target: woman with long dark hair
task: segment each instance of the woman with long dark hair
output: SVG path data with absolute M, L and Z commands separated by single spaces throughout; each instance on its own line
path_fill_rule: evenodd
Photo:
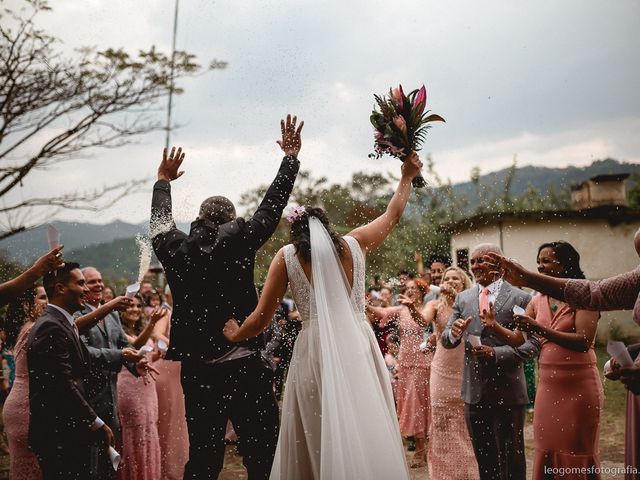
M 593 347 L 599 316 L 598 312 L 576 309 L 559 300 L 540 293 L 534 297 L 528 306 L 524 316 L 515 317 L 518 329 L 541 337 L 541 350 L 539 358 L 539 382 L 535 399 L 534 420 L 534 456 L 533 479 L 547 479 L 549 469 L 563 468 L 567 471 L 580 472 L 599 467 L 599 422 L 604 399 L 602 386 L 596 364 L 596 355 Z M 584 279 L 585 275 L 580 268 L 580 256 L 572 245 L 563 241 L 544 243 L 539 247 L 537 257 L 538 270 L 541 274 L 558 278 Z M 600 478 L 595 476 L 574 473 L 566 477 L 573 479 Z
M 136 377 L 127 369 L 123 368 L 118 375 L 117 391 L 118 395 L 118 409 L 122 430 L 122 464 L 119 471 L 119 480 L 153 480 L 161 478 L 161 455 L 158 430 L 158 401 L 155 386 L 147 377 Z M 150 347 L 154 345 L 149 339 L 155 325 L 164 313 L 159 307 L 155 309 L 148 320 L 143 314 L 143 298 L 137 293 L 132 300 L 132 305 L 120 313 L 122 327 L 131 345 L 138 349 L 145 345 Z M 159 353 L 155 350 L 147 354 L 150 362 L 159 358 Z
M 47 297 L 42 286 L 38 286 L 27 290 L 9 304 L 5 318 L 6 342 L 9 347 L 13 347 L 16 368 L 14 382 L 3 408 L 3 417 L 5 430 L 7 434 L 10 459 L 10 479 L 15 480 L 39 480 L 42 476 L 36 455 L 28 449 L 29 397 L 29 383 L 26 344 L 29 332 L 42 312 L 47 303 Z
M 271 479 L 342 479 L 346 478 L 389 479 L 408 479 L 408 473 L 400 436 L 388 372 L 374 335 L 365 315 L 365 255 L 380 245 L 400 220 L 411 190 L 411 181 L 419 172 L 422 163 L 413 151 L 403 163 L 400 182 L 384 214 L 370 223 L 341 236 L 334 232 L 323 209 L 298 207 L 287 216 L 291 224 L 291 243 L 280 250 L 272 261 L 258 306 L 240 327 L 235 320 L 228 321 L 224 329 L 225 336 L 232 342 L 238 342 L 258 334 L 267 327 L 289 284 L 301 317 L 302 329 L 295 344 L 285 390 L 279 439 L 271 474 Z

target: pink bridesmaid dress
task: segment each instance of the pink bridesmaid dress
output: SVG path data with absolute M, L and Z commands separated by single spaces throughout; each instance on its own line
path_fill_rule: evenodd
M 402 306 L 385 308 L 385 317 L 380 323 L 382 327 L 392 320 L 397 320 L 399 327 L 400 345 L 398 357 L 396 392 L 397 408 L 401 436 L 428 436 L 430 411 L 430 398 L 429 381 L 432 353 L 426 353 L 420 350 L 419 346 L 423 340 L 424 328 L 418 325 L 412 318 L 408 308 Z
M 431 409 L 431 423 L 429 432 L 428 459 L 429 479 L 434 480 L 479 480 L 479 471 L 464 414 L 464 404 L 461 398 L 461 391 L 464 362 L 464 346 L 447 350 L 442 345 L 440 339 L 452 312 L 452 308 L 447 306 L 439 308 L 434 323 L 437 345 L 431 366 L 430 387 Z
M 29 384 L 26 345 L 29 332 L 34 324 L 32 323 L 21 331 L 14 348 L 16 367 L 16 374 L 13 386 L 4 404 L 3 411 L 3 420 L 8 439 L 8 443 L 10 459 L 10 471 L 9 476 L 10 480 L 41 480 L 42 476 L 36 456 L 28 448 L 29 406 Z
M 574 351 L 542 338 L 539 360 L 539 382 L 535 399 L 534 424 L 534 456 L 533 479 L 546 479 L 545 469 L 554 468 L 575 469 L 579 472 L 581 468 L 599 467 L 599 423 L 604 400 L 603 388 L 597 368 L 595 351 L 592 346 L 587 352 Z M 551 309 L 546 295 L 537 295 L 532 301 L 536 320 L 547 327 L 564 332 L 575 332 L 575 310 L 563 303 L 554 313 Z M 592 476 L 575 473 L 564 477 L 569 480 L 593 478 L 600 478 L 599 475 Z
M 121 462 L 118 472 L 119 480 L 157 480 L 161 478 L 161 457 L 158 430 L 158 402 L 155 383 L 151 380 L 145 384 L 143 378 L 134 376 L 128 369 L 123 368 L 118 375 L 118 407 L 122 431 L 122 443 Z
M 188 459 L 189 440 L 185 414 L 185 401 L 180 379 L 181 371 L 181 363 L 160 358 L 154 365 L 160 372 L 155 385 L 156 389 L 158 406 L 158 430 L 161 454 L 162 480 L 182 480 L 185 466 Z M 170 321 L 165 335 L 169 339 Z

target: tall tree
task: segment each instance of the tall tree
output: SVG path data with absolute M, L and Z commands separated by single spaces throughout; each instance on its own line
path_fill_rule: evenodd
M 196 74 L 200 69 L 193 55 L 178 50 L 172 58 L 153 47 L 133 55 L 122 49 L 97 50 L 89 48 L 78 49 L 72 57 L 61 53 L 58 40 L 38 27 L 34 19 L 50 9 L 46 0 L 23 0 L 24 6 L 16 10 L 4 9 L 0 14 L 0 240 L 41 223 L 62 209 L 77 209 L 98 211 L 137 189 L 148 180 L 138 179 L 99 186 L 89 191 L 61 191 L 55 196 L 39 196 L 25 189 L 31 174 L 39 170 L 50 170 L 66 160 L 84 158 L 96 148 L 115 148 L 131 142 L 136 136 L 162 128 L 161 122 L 150 113 L 159 99 L 172 91 L 179 94 L 182 90 L 175 86 L 175 80 Z M 214 62 L 209 68 L 225 67 L 226 63 Z

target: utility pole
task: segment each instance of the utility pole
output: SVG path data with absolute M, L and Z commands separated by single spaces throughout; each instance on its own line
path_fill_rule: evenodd
M 174 22 L 173 33 L 171 63 L 170 78 L 170 86 L 168 98 L 167 118 L 166 129 L 166 140 L 165 145 L 168 150 L 170 143 L 171 124 L 172 106 L 172 100 L 174 88 L 174 79 L 175 59 L 176 43 L 178 16 L 179 0 L 175 0 Z

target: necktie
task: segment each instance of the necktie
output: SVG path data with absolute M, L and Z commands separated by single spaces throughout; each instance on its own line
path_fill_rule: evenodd
M 76 323 L 74 322 L 73 321 L 72 325 L 74 332 L 79 339 L 79 331 Z
M 480 311 L 481 315 L 484 311 L 488 311 L 488 295 L 489 291 L 486 287 L 482 289 L 480 296 L 479 303 Z

